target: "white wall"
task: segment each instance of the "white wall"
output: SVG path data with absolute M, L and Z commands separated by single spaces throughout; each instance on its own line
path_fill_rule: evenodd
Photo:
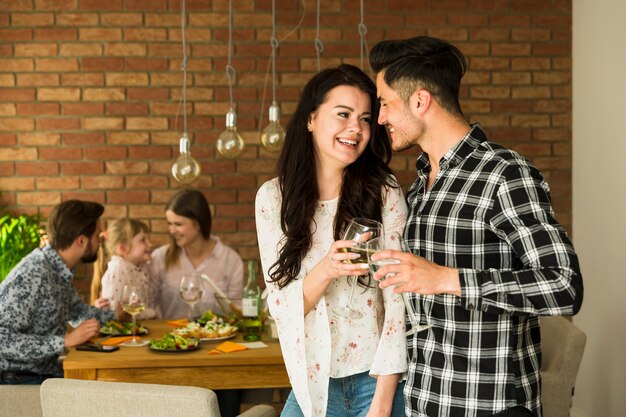
M 572 417 L 626 417 L 626 0 L 573 0 L 573 239 L 581 262 L 585 288 L 585 297 L 581 312 L 573 321 L 588 334 L 587 345 L 578 377 L 572 413 Z

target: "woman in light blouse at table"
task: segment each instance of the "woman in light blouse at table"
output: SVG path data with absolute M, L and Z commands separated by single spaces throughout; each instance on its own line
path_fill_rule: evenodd
M 278 164 L 279 177 L 265 183 L 256 194 L 256 225 L 263 270 L 268 289 L 268 305 L 278 327 L 281 347 L 293 390 L 280 416 L 324 416 L 328 415 L 379 416 L 404 416 L 401 377 L 407 371 L 404 307 L 401 297 L 390 289 L 380 290 L 375 281 L 357 287 L 352 304 L 366 313 L 362 319 L 346 319 L 333 313 L 332 306 L 345 304 L 351 290 L 346 275 L 361 275 L 368 283 L 366 267 L 344 263 L 352 254 L 339 252 L 352 244 L 339 238 L 352 217 L 366 217 L 382 222 L 386 231 L 403 231 L 407 212 L 403 196 L 387 164 L 391 155 L 390 145 L 384 131 L 376 122 L 378 111 L 375 85 L 360 69 L 346 64 L 317 73 L 305 86 L 302 97 L 287 129 L 285 142 Z
M 221 243 L 218 237 L 211 234 L 212 219 L 208 203 L 205 197 L 198 189 L 184 189 L 174 195 L 166 205 L 166 215 L 170 236 L 170 243 L 153 251 L 150 266 L 151 283 L 158 298 L 162 319 L 180 319 L 188 316 L 189 307 L 179 295 L 179 284 L 182 276 L 193 272 L 208 275 L 217 287 L 231 299 L 240 298 L 243 290 L 243 263 L 240 256 L 231 248 Z M 216 390 L 221 416 L 226 417 L 237 416 L 240 411 L 240 390 Z M 220 312 L 219 305 L 208 285 L 204 285 L 204 295 L 195 307 L 198 313 L 210 309 L 218 313 Z
M 241 298 L 243 286 L 243 262 L 237 252 L 222 243 L 218 237 L 211 234 L 211 214 L 207 200 L 200 191 L 193 189 L 185 189 L 174 195 L 166 206 L 166 215 L 170 236 L 170 243 L 153 251 L 150 266 L 150 273 L 155 292 L 158 296 L 162 319 L 176 319 L 188 317 L 189 307 L 179 295 L 179 284 L 182 276 L 193 272 L 209 276 L 220 290 L 232 299 Z M 205 283 L 203 297 L 194 308 L 198 314 L 210 309 L 220 314 L 220 308 L 210 287 Z

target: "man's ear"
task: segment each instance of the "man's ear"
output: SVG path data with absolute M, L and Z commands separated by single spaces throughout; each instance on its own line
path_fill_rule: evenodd
M 85 245 L 87 241 L 87 237 L 83 235 L 79 235 L 75 241 L 79 246 L 83 246 Z
M 429 108 L 431 104 L 432 96 L 427 90 L 423 89 L 417 89 L 413 94 L 410 99 L 410 106 L 411 110 L 416 112 L 420 115 L 423 115 Z

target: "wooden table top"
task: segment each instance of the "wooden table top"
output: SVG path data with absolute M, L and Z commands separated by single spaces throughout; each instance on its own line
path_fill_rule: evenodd
M 161 353 L 150 350 L 148 346 L 138 347 L 129 347 L 121 346 L 117 351 L 106 353 L 70 350 L 63 362 L 65 376 L 69 378 L 135 382 L 160 383 L 164 384 L 204 386 L 211 389 L 235 388 L 289 387 L 279 342 L 263 340 L 269 347 L 228 353 L 209 355 L 208 352 L 224 341 L 220 341 L 202 342 L 200 350 L 180 353 Z M 141 339 L 160 338 L 175 328 L 161 320 L 147 320 L 141 322 L 150 332 Z M 240 334 L 229 341 L 244 342 Z

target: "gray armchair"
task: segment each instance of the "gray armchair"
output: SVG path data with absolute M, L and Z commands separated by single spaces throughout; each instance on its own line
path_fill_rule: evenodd
M 550 317 L 540 317 L 542 356 L 542 366 L 541 370 L 542 380 L 541 394 L 544 417 L 567 417 L 571 406 L 574 387 L 578 370 L 581 362 L 586 341 L 586 335 L 569 320 L 563 317 Z
M 196 387 L 114 382 L 92 381 L 68 379 L 48 379 L 41 385 L 41 403 L 44 417 L 108 417 L 117 416 L 140 417 L 169 417 L 181 415 L 199 417 L 220 417 L 216 394 L 208 389 Z M 242 417 L 277 417 L 274 408 L 268 405 L 257 405 L 239 415 Z

